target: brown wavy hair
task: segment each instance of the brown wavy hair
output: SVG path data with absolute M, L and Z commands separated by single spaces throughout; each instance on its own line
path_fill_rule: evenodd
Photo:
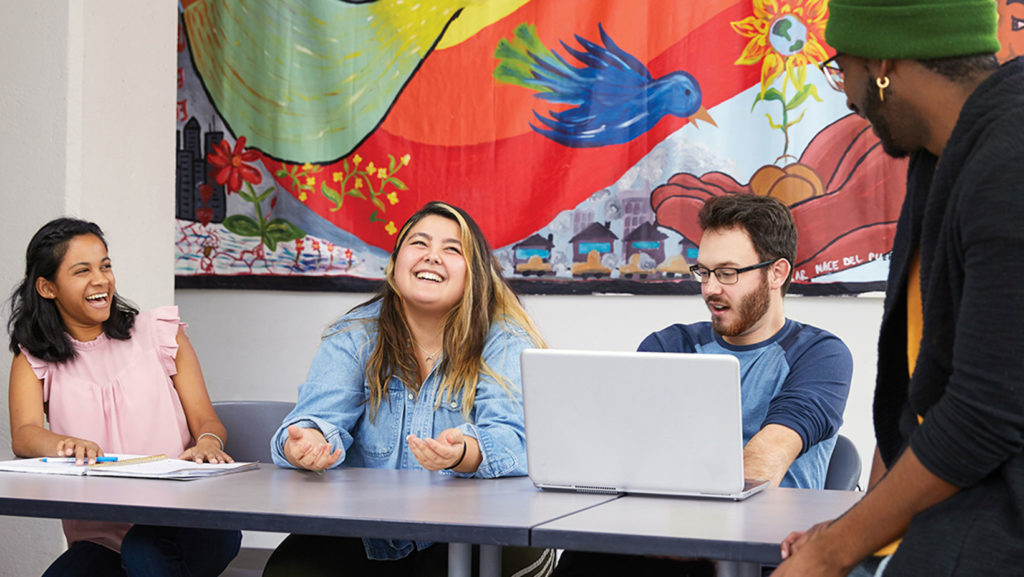
M 776 198 L 746 193 L 740 193 L 713 197 L 706 202 L 698 214 L 699 225 L 704 232 L 739 227 L 748 234 L 760 261 L 786 259 L 790 264 L 790 273 L 781 288 L 781 294 L 785 296 L 792 281 L 796 258 L 798 242 L 798 234 L 793 217 L 788 207 Z
M 399 232 L 385 272 L 385 282 L 376 296 L 352 309 L 357 310 L 380 300 L 380 313 L 376 321 L 378 338 L 365 369 L 365 377 L 370 389 L 369 403 L 373 419 L 386 393 L 387 384 L 392 377 L 397 377 L 413 392 L 419 392 L 418 365 L 410 331 L 403 312 L 402 298 L 397 289 L 394 276 L 396 258 L 410 230 L 427 215 L 436 215 L 456 222 L 460 228 L 463 256 L 467 265 L 465 286 L 462 298 L 447 314 L 444 320 L 443 353 L 439 369 L 444 374 L 434 408 L 462 393 L 462 413 L 468 417 L 473 405 L 477 385 L 482 375 L 491 377 L 511 394 L 511 383 L 502 375 L 496 373 L 483 361 L 482 354 L 487 337 L 493 323 L 503 321 L 525 331 L 536 347 L 546 347 L 545 343 L 518 298 L 501 273 L 501 268 L 480 228 L 472 218 L 462 209 L 440 201 L 434 201 L 427 204 L 408 219 Z

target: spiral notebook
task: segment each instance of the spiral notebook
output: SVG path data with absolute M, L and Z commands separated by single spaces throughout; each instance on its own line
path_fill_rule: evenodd
M 522 378 L 529 475 L 538 488 L 608 493 L 633 493 L 743 500 L 766 487 L 768 481 L 744 479 L 739 363 L 733 356 L 723 355 L 527 349 L 521 354 Z

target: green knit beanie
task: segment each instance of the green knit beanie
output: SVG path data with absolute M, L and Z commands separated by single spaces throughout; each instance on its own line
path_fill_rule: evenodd
M 998 16 L 996 2 L 992 0 L 830 0 L 829 15 L 825 36 L 826 42 L 839 52 L 865 58 L 884 59 L 909 59 L 922 60 L 999 52 L 1000 46 L 997 36 Z

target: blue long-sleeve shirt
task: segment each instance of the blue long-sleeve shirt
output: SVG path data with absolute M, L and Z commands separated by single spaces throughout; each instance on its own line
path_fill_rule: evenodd
M 712 328 L 711 323 L 675 324 L 648 336 L 639 347 L 639 351 L 729 354 L 739 359 L 741 374 L 741 396 L 744 445 L 767 424 L 778 424 L 790 428 L 801 437 L 803 444 L 801 455 L 793 462 L 780 485 L 786 487 L 823 488 L 828 466 L 849 393 L 853 367 L 852 357 L 846 345 L 838 338 L 824 330 L 787 319 L 784 327 L 769 339 L 752 345 L 736 346 L 726 343 Z

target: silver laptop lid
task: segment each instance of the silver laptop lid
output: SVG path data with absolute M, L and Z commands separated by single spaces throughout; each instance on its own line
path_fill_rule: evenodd
M 527 449 L 530 477 L 538 487 L 576 490 L 744 498 L 739 363 L 733 356 L 721 355 L 528 349 L 522 353 L 522 375 Z

